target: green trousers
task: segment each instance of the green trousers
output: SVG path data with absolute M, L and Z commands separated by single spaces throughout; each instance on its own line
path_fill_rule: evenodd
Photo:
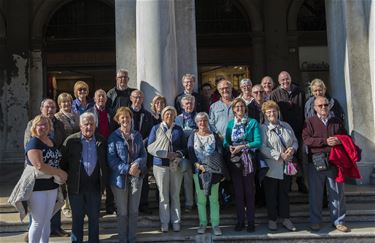
M 198 174 L 194 174 L 193 176 L 196 192 L 197 204 L 199 220 L 199 224 L 202 225 L 207 226 L 208 222 L 207 221 L 207 217 L 206 208 L 207 198 L 204 193 L 204 191 L 200 189 L 199 180 Z M 209 197 L 210 205 L 210 213 L 211 225 L 212 227 L 220 225 L 219 224 L 219 212 L 220 210 L 218 198 L 219 186 L 220 182 L 212 185 L 211 189 L 211 193 Z

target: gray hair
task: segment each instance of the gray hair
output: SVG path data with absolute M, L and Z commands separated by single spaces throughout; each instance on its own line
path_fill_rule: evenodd
M 190 73 L 183 75 L 182 80 L 183 83 L 184 81 L 184 79 L 192 79 L 193 82 L 197 81 L 195 80 L 195 76 L 192 74 L 188 74 Z
M 195 97 L 192 95 L 188 94 L 184 96 L 181 98 L 181 103 L 183 103 L 185 101 L 190 101 L 194 103 L 195 103 Z
M 246 78 L 244 80 L 243 78 L 240 82 L 240 86 L 247 84 L 248 85 L 252 85 L 252 81 L 250 79 Z
M 195 123 L 199 123 L 197 122 L 203 118 L 206 118 L 208 122 L 209 118 L 209 117 L 207 113 L 205 112 L 200 112 L 198 113 L 197 113 L 194 120 L 195 120 Z
M 129 73 L 127 69 L 124 69 L 122 68 L 118 70 L 116 74 L 116 75 L 120 73 L 126 73 L 128 76 Z
M 93 119 L 95 123 L 95 125 L 96 127 L 98 123 L 97 118 L 95 114 L 91 112 L 84 112 L 84 113 L 80 115 L 79 122 L 80 120 L 80 124 L 81 126 L 85 118 L 86 119 Z
M 56 107 L 56 103 L 53 99 L 49 98 L 46 98 L 41 101 L 41 105 L 40 108 L 43 108 L 46 102 L 50 102 L 51 101 Z

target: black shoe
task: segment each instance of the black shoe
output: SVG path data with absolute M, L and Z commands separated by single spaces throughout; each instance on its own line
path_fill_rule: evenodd
M 242 231 L 243 230 L 245 226 L 244 223 L 237 223 L 234 229 L 234 231 Z
M 53 231 L 50 233 L 50 237 L 69 237 L 70 235 L 69 233 L 64 230 L 60 228 L 61 229 L 55 230 L 57 231 Z
M 296 180 L 296 181 L 298 188 L 298 192 L 306 194 L 308 193 L 308 190 L 302 177 L 298 177 Z
M 249 224 L 247 227 L 247 232 L 249 232 L 250 233 L 255 231 L 255 227 L 254 224 Z
M 113 208 L 108 208 L 107 210 L 106 208 L 106 213 L 107 215 L 111 215 L 115 213 L 115 209 Z

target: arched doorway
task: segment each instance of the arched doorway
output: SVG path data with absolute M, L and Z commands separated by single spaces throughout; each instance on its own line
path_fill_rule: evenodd
M 241 5 L 239 1 L 217 0 L 196 0 L 196 21 L 197 43 L 197 52 L 199 79 L 201 84 L 208 83 L 215 87 L 215 78 L 218 76 L 224 76 L 233 82 L 235 88 L 239 88 L 239 82 L 242 78 L 251 76 L 252 48 L 251 27 L 251 23 L 245 8 Z
M 91 97 L 96 89 L 101 88 L 107 90 L 114 85 L 114 78 L 116 65 L 115 50 L 115 16 L 114 7 L 106 2 L 98 0 L 74 0 L 65 4 L 56 11 L 50 19 L 46 29 L 43 48 L 47 75 L 47 83 L 46 88 L 47 96 L 56 98 L 59 93 L 64 92 L 68 92 L 73 94 L 73 85 L 78 80 L 83 80 L 89 84 Z

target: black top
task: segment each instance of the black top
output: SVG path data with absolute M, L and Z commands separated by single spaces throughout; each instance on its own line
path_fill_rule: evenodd
M 26 155 L 26 163 L 29 165 L 33 166 L 27 155 L 28 150 L 37 149 L 42 151 L 42 154 L 43 162 L 53 167 L 58 168 L 59 168 L 60 161 L 62 156 L 60 151 L 55 147 L 50 147 L 46 144 L 36 137 L 32 137 L 28 143 L 27 144 L 25 149 Z M 51 190 L 57 188 L 58 188 L 59 185 L 53 182 L 53 177 L 49 179 L 36 179 L 33 191 L 40 191 Z

